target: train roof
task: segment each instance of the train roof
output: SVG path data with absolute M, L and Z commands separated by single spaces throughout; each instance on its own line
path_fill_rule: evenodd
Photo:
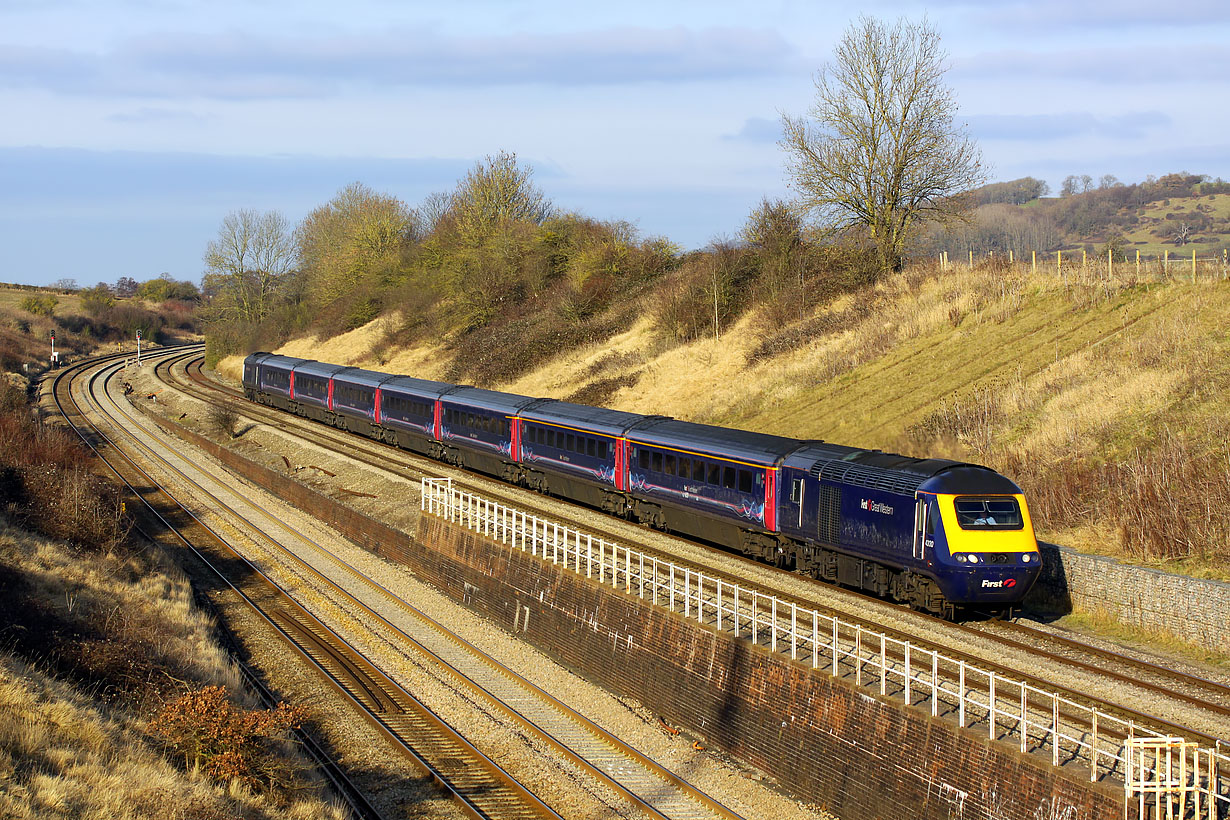
M 944 493 L 1020 493 L 1019 487 L 989 468 L 945 459 L 923 459 L 875 450 L 869 450 L 817 441 L 807 443 L 785 459 L 782 465 L 805 470 L 821 480 L 910 495 L 920 490 Z
M 797 440 L 774 435 L 701 424 L 660 417 L 647 417 L 641 426 L 635 427 L 627 432 L 629 440 L 663 447 L 711 455 L 721 458 L 766 465 L 773 465 L 784 456 L 797 449 L 801 443 Z
M 394 377 L 390 374 L 354 367 L 350 367 L 337 371 L 334 375 L 334 381 L 344 383 L 358 385 L 375 389 Z
M 341 371 L 348 368 L 345 366 L 325 363 L 313 360 L 304 360 L 293 368 L 296 374 L 300 373 L 323 378 L 328 378 Z
M 542 399 L 519 410 L 519 416 L 525 420 L 588 430 L 611 436 L 621 436 L 631 427 L 644 421 L 647 417 L 640 414 L 550 399 Z
M 293 370 L 296 366 L 313 361 L 311 360 L 271 353 L 266 355 L 258 361 L 262 367 L 273 367 L 286 370 Z
M 382 384 L 382 390 L 386 392 L 409 395 L 432 400 L 436 400 L 445 393 L 456 389 L 456 385 L 397 374 Z
M 489 390 L 468 386 L 460 386 L 440 396 L 442 403 L 458 405 L 509 415 L 514 415 L 523 407 L 538 400 L 532 397 Z

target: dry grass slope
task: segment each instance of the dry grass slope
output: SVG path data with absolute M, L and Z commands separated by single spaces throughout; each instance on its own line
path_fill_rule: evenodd
M 148 722 L 167 697 L 207 683 L 238 690 L 237 674 L 213 639 L 211 621 L 193 606 L 187 580 L 170 566 L 152 567 L 129 555 L 88 553 L 19 530 L 0 517 L 0 584 L 4 589 L 5 638 L 0 657 L 0 818 L 194 818 L 208 820 L 235 817 L 340 820 L 345 814 L 311 787 L 290 802 L 232 783 L 219 782 L 194 768 L 184 769 L 165 756 Z
M 1041 536 L 1050 541 L 1225 578 L 1230 537 L 1230 281 L 1205 275 L 1200 281 L 1135 282 L 1130 266 L 1109 282 L 1097 270 L 1060 277 L 999 261 L 966 270 L 912 269 L 861 291 L 839 297 L 792 324 L 780 325 L 753 311 L 720 336 L 682 344 L 667 343 L 648 316 L 601 344 L 571 350 L 512 382 L 484 386 L 533 395 L 583 398 L 612 407 L 840 443 L 976 461 L 1008 472 L 1031 494 Z M 436 379 L 449 365 L 438 348 L 400 351 L 381 364 L 365 351 L 357 333 L 350 338 L 287 347 L 313 358 L 336 360 Z M 1199 510 L 1200 526 L 1182 523 Z

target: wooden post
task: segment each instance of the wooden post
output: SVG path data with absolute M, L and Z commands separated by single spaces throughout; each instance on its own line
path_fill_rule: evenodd
M 973 258 L 972 249 L 970 249 L 969 252 L 969 267 L 972 271 L 973 265 Z
M 1136 251 L 1136 274 L 1139 279 L 1140 273 L 1140 252 L 1138 248 Z
M 1062 250 L 1057 251 L 1057 275 L 1060 275 L 1062 272 Z
M 1082 249 L 1082 270 L 1087 269 L 1087 249 Z
M 1192 256 L 1192 280 L 1194 284 L 1196 282 L 1197 260 L 1196 250 L 1193 247 Z
M 1168 276 L 1168 249 L 1164 250 L 1163 265 L 1163 277 Z
M 1107 254 L 1108 264 L 1107 273 L 1108 271 L 1108 280 L 1113 277 L 1113 254 L 1112 249 L 1108 248 Z
M 1031 251 L 1031 257 L 1032 273 L 1036 275 L 1037 271 L 1036 251 Z
M 1010 264 L 1014 264 L 1014 253 L 1012 249 L 1010 249 L 1009 252 L 1009 260 Z

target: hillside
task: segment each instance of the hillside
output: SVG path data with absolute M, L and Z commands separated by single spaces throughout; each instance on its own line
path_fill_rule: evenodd
M 1005 256 L 1010 250 L 1022 257 L 1034 252 L 1050 255 L 1059 250 L 1091 253 L 1103 257 L 1110 249 L 1118 259 L 1134 261 L 1138 252 L 1143 259 L 1190 258 L 1193 251 L 1202 259 L 1222 260 L 1230 242 L 1230 184 L 1185 172 L 1125 185 L 1107 177 L 1100 186 L 1079 192 L 1071 190 L 1059 197 L 1044 197 L 1045 183 L 1031 178 L 987 185 L 971 194 L 971 202 L 975 206 L 973 222 L 931 235 L 920 250 L 920 255 L 932 256 L 946 250 L 952 259 L 967 259 L 971 250 L 976 258 L 993 253 Z
M 26 380 L 48 369 L 51 347 L 51 335 L 55 333 L 55 347 L 62 363 L 88 355 L 133 347 L 137 330 L 148 342 L 169 343 L 194 337 L 196 330 L 196 301 L 178 298 L 196 290 L 167 293 L 167 284 L 190 285 L 157 278 L 136 287 L 137 293 L 120 299 L 105 285 L 83 290 L 67 290 L 0 283 L 0 377 L 24 386 Z
M 793 436 L 977 461 L 1012 475 L 1029 493 L 1042 539 L 1223 578 L 1230 545 L 1230 282 L 1213 278 L 1196 282 L 1082 281 L 986 263 L 971 270 L 916 268 L 839 297 L 790 324 L 759 309 L 745 314 L 719 337 L 672 342 L 646 314 L 600 343 L 574 348 L 509 381 L 478 384 L 508 391 L 561 398 Z M 468 349 L 426 345 L 387 350 L 387 317 L 338 337 L 291 341 L 280 352 L 433 378 L 464 370 Z M 238 356 L 219 366 L 237 376 Z

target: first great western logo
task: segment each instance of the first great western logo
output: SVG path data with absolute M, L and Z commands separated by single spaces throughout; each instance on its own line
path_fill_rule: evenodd
M 889 505 L 869 499 L 862 499 L 860 502 L 860 507 L 862 510 L 885 515 L 894 515 L 894 508 Z

